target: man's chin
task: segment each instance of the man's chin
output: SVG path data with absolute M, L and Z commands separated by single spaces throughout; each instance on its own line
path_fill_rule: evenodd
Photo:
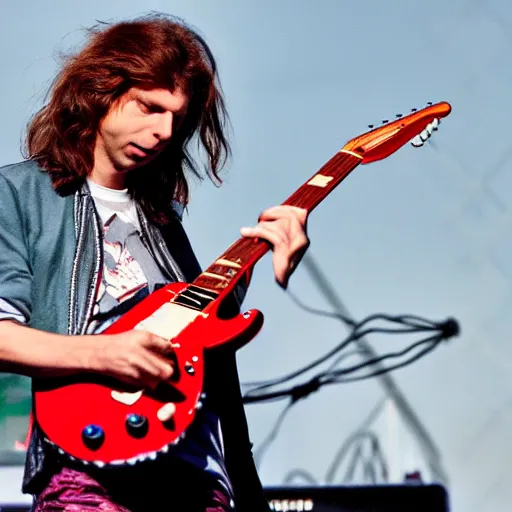
M 133 171 L 142 167 L 147 164 L 147 159 L 143 161 L 141 160 L 137 160 L 133 158 L 128 158 L 127 160 L 121 163 L 115 167 L 117 174 L 127 174 Z
M 147 165 L 153 161 L 156 158 L 157 154 L 152 155 L 148 155 L 144 157 L 138 157 L 134 156 L 129 158 L 129 162 L 119 171 L 128 172 L 138 169 Z
M 117 175 L 126 175 L 132 170 L 136 168 L 137 167 L 133 165 L 128 167 L 129 166 L 118 166 L 120 165 L 116 166 L 115 165 L 114 169 Z

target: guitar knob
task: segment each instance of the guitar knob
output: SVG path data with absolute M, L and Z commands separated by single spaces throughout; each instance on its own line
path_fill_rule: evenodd
M 105 439 L 105 435 L 103 429 L 96 425 L 92 424 L 85 427 L 82 432 L 82 440 L 86 447 L 92 450 L 96 450 L 101 447 Z
M 132 413 L 127 415 L 125 423 L 127 431 L 132 437 L 139 438 L 144 437 L 147 433 L 149 428 L 148 419 L 144 416 L 137 414 Z
M 189 362 L 186 362 L 185 365 L 185 371 L 190 375 L 194 375 L 195 373 L 195 369 L 193 365 Z

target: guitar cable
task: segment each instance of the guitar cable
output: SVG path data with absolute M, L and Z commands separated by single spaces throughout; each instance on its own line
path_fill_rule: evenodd
M 242 383 L 245 388 L 251 388 L 243 395 L 244 403 L 252 403 L 277 399 L 288 396 L 296 401 L 319 389 L 322 385 L 340 382 L 348 382 L 370 378 L 404 367 L 414 362 L 432 350 L 443 341 L 457 335 L 459 331 L 457 322 L 451 318 L 443 322 L 437 323 L 411 315 L 394 316 L 382 314 L 373 314 L 353 326 L 352 331 L 343 341 L 325 354 L 307 365 L 281 377 L 265 381 Z M 401 334 L 424 333 L 428 332 L 434 334 L 410 345 L 403 350 L 368 359 L 359 364 L 340 369 L 334 369 L 335 364 L 331 364 L 330 368 L 325 371 L 321 371 L 307 381 L 287 388 L 276 391 L 263 392 L 264 390 L 278 386 L 293 380 L 326 362 L 344 349 L 350 344 L 369 334 Z M 348 378 L 341 377 L 389 359 L 399 358 L 418 348 L 423 345 L 429 345 L 416 354 L 401 362 L 391 366 L 377 370 L 365 375 Z M 370 327 L 363 329 L 367 324 L 378 320 L 383 320 L 395 324 L 400 324 L 404 327 Z M 327 312 L 321 312 L 328 316 L 334 316 Z M 342 359 L 349 354 L 341 354 Z M 341 361 L 338 357 L 336 365 Z
M 320 389 L 323 385 L 351 382 L 375 377 L 399 369 L 416 361 L 437 347 L 441 342 L 459 334 L 460 330 L 457 321 L 451 317 L 442 322 L 435 322 L 412 314 L 400 315 L 372 314 L 358 323 L 343 315 L 315 309 L 305 305 L 288 289 L 288 293 L 300 308 L 312 314 L 340 320 L 351 328 L 351 332 L 342 342 L 322 356 L 307 365 L 279 378 L 264 381 L 243 383 L 243 386 L 251 388 L 242 396 L 245 404 L 276 400 L 289 397 L 289 401 L 279 415 L 270 432 L 255 451 L 255 461 L 258 468 L 263 456 L 277 436 L 285 418 L 291 407 L 301 399 Z M 431 333 L 432 335 L 415 342 L 400 351 L 392 352 L 376 357 L 367 358 L 364 362 L 342 368 L 336 368 L 344 359 L 356 355 L 368 355 L 361 347 L 341 354 L 339 353 L 351 343 L 355 343 L 360 339 L 374 333 L 393 334 Z M 306 381 L 287 388 L 264 392 L 270 388 L 274 388 L 295 379 L 326 362 L 338 354 L 327 370 L 321 371 Z M 369 366 L 374 367 L 383 361 L 402 357 L 420 348 L 417 353 L 399 363 L 386 367 L 381 367 L 367 374 L 345 377 Z M 374 448 L 374 454 L 380 453 L 379 462 L 383 477 L 387 479 L 387 467 L 378 447 Z M 384 321 L 399 326 L 389 327 L 366 327 L 370 322 Z M 375 473 L 373 465 L 370 472 L 368 465 L 375 462 L 371 460 L 362 461 L 366 472 Z M 357 457 L 352 464 L 357 465 Z M 345 480 L 350 476 L 348 472 Z

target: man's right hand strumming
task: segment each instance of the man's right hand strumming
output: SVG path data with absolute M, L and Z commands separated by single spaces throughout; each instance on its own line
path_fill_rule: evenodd
M 115 378 L 125 383 L 141 388 L 154 388 L 158 383 L 169 379 L 173 373 L 171 354 L 173 349 L 170 341 L 146 331 L 135 330 L 117 334 L 106 334 L 75 336 L 48 333 L 22 325 L 10 320 L 2 320 L 0 324 L 0 371 L 15 373 L 38 378 L 64 376 L 82 372 L 99 374 Z
M 86 342 L 90 347 L 90 355 L 85 366 L 89 371 L 116 378 L 128 384 L 146 388 L 154 388 L 160 382 L 168 380 L 173 374 L 172 362 L 168 359 L 173 351 L 171 342 L 147 331 L 136 330 L 117 334 L 88 336 Z

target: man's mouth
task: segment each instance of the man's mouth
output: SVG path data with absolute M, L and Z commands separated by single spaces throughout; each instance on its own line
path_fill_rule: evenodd
M 149 149 L 132 142 L 131 145 L 136 151 L 138 155 L 142 157 L 151 156 L 155 155 L 158 151 L 155 149 Z

